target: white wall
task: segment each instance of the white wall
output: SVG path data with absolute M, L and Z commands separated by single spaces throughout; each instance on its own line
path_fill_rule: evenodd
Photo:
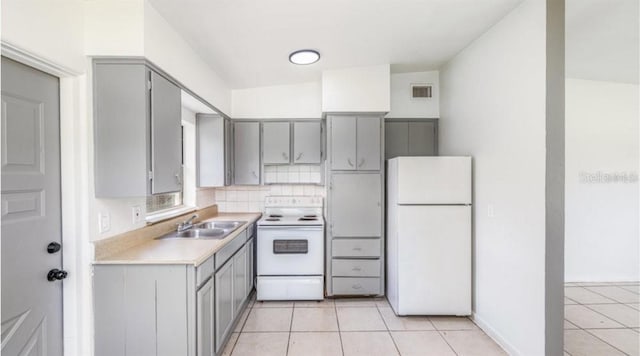
M 84 53 L 89 56 L 98 55 L 127 56 L 144 56 L 144 5 L 142 0 L 86 0 L 84 4 Z
M 322 91 L 320 82 L 309 82 L 298 84 L 273 86 L 232 90 L 232 103 L 231 116 L 235 119 L 240 119 L 259 118 L 263 119 L 272 118 L 288 118 L 292 119 L 303 118 L 322 118 Z
M 442 155 L 472 155 L 474 161 L 474 317 L 482 327 L 503 345 L 511 354 L 530 355 L 545 355 L 545 187 L 546 9 L 544 1 L 530 0 L 524 2 L 455 57 L 440 70 L 441 105 L 440 138 L 440 151 Z
M 2 41 L 16 46 L 33 54 L 79 73 L 84 72 L 83 44 L 83 0 L 64 0 L 60 1 L 38 0 L 2 0 L 1 25 Z
M 391 74 L 391 88 L 390 105 L 391 111 L 385 116 L 388 118 L 437 118 L 440 116 L 439 105 L 439 71 L 428 71 L 426 72 L 419 72 L 399 73 Z M 433 86 L 432 91 L 432 98 L 424 99 L 412 99 L 411 84 L 428 84 Z
M 227 115 L 231 114 L 231 91 L 227 85 L 215 71 L 215 68 L 211 68 L 195 51 L 167 22 L 148 1 L 144 0 L 144 55 L 150 60 L 175 78 L 185 86 L 217 108 L 221 112 Z
M 638 281 L 640 277 L 640 250 L 638 218 L 638 165 L 639 157 L 638 114 L 638 85 L 573 79 L 567 79 L 566 85 L 566 220 L 565 277 L 567 281 Z M 603 181 L 602 174 L 626 174 L 631 181 Z
M 322 71 L 322 112 L 388 112 L 390 109 L 390 64 L 383 65 Z

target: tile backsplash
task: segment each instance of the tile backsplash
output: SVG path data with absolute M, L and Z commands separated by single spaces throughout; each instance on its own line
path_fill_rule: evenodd
M 260 186 L 232 186 L 217 188 L 215 190 L 215 202 L 218 206 L 218 211 L 223 212 L 264 212 L 264 201 L 266 197 L 283 195 L 292 196 L 320 196 L 325 197 L 325 186 L 309 184 L 297 184 L 293 185 L 289 184 L 266 185 Z
M 317 165 L 290 165 L 284 166 L 277 165 L 279 166 L 264 166 L 264 182 L 267 184 L 275 184 L 273 183 L 282 184 L 292 183 L 299 184 L 320 184 L 322 180 L 321 171 L 321 166 Z

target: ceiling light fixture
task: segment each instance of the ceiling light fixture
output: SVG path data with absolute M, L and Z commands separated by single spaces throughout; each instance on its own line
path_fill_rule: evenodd
M 309 49 L 302 49 L 304 50 L 299 50 L 292 52 L 289 56 L 289 61 L 294 64 L 301 65 L 307 65 L 312 64 L 316 62 L 320 59 L 320 55 L 318 51 L 313 50 Z

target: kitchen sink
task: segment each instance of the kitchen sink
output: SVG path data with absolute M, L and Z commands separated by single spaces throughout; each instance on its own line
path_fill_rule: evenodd
M 247 222 L 242 221 L 214 221 L 197 224 L 192 228 L 179 232 L 175 231 L 157 238 L 155 239 L 222 239 L 226 237 L 239 227 Z
M 247 222 L 243 221 L 212 221 L 210 222 L 200 223 L 195 225 L 194 228 L 199 229 L 218 229 L 216 228 L 222 229 L 229 230 L 233 231 Z

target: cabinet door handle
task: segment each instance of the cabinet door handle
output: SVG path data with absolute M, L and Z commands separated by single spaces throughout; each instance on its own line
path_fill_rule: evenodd
M 300 160 L 303 155 L 303 152 L 301 152 L 296 156 L 295 161 L 296 161 Z
M 354 165 L 351 160 L 352 159 L 348 158 L 347 161 L 349 165 L 349 166 L 354 167 Z
M 182 184 L 181 178 L 179 173 L 176 173 L 175 176 L 177 184 L 180 185 Z
M 282 152 L 282 156 L 285 160 L 289 160 L 289 159 L 288 155 L 284 152 Z
M 362 289 L 362 286 L 359 284 L 355 284 L 351 286 L 353 287 L 352 288 L 356 290 Z
M 252 171 L 252 175 L 256 178 L 258 178 L 258 177 L 255 171 Z
M 363 158 L 362 157 L 361 161 L 358 166 L 359 168 L 363 166 L 365 162 L 365 159 Z

